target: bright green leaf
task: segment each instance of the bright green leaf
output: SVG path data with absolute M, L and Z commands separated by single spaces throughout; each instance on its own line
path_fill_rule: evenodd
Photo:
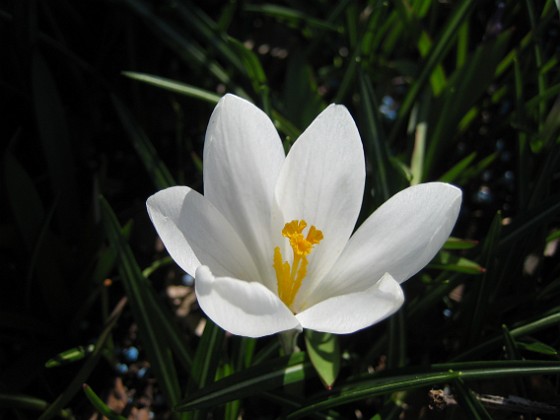
M 305 340 L 308 355 L 324 386 L 330 389 L 334 383 L 338 375 L 340 369 L 341 357 L 338 336 L 330 333 L 317 332 L 310 330 L 305 330 Z

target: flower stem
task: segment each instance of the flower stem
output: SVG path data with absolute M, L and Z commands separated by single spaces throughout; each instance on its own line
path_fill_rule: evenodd
M 297 338 L 302 331 L 297 329 L 293 329 L 285 331 L 279 333 L 279 339 L 284 356 L 285 355 L 289 355 L 300 350 L 297 345 Z

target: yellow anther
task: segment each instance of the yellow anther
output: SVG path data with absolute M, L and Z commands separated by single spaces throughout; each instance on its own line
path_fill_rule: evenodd
M 303 220 L 293 220 L 292 222 L 286 223 L 282 231 L 282 235 L 285 237 L 290 238 L 294 236 L 302 234 L 303 231 L 307 225 L 307 223 Z
M 311 226 L 311 227 L 308 233 L 306 240 L 312 244 L 318 244 L 323 238 L 323 233 L 319 230 L 314 227 L 316 226 Z
M 288 239 L 293 252 L 293 259 L 291 267 L 287 261 L 283 261 L 282 255 L 279 246 L 274 249 L 274 261 L 273 266 L 275 270 L 277 278 L 278 294 L 281 300 L 289 307 L 292 305 L 306 275 L 308 262 L 306 256 L 310 254 L 314 245 L 318 244 L 323 238 L 322 232 L 311 225 L 306 238 L 303 234 L 303 230 L 307 227 L 307 223 L 303 220 L 295 220 L 286 223 L 282 231 L 282 235 Z

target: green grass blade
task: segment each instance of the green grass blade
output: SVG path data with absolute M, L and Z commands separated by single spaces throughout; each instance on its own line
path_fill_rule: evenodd
M 93 390 L 88 384 L 83 384 L 83 389 L 86 396 L 96 410 L 103 416 L 111 420 L 126 420 L 126 417 L 124 417 L 115 412 L 106 405 L 103 401 Z
M 436 256 L 432 262 L 427 266 L 430 268 L 469 274 L 480 274 L 485 272 L 485 268 L 476 262 L 464 257 L 461 257 L 446 251 L 441 250 Z
M 401 367 L 405 365 L 407 358 L 406 349 L 407 351 L 406 340 L 406 332 L 405 319 L 403 311 L 399 310 L 394 315 L 389 318 L 388 329 L 388 347 L 387 354 L 388 356 L 387 365 L 389 369 Z
M 516 343 L 522 349 L 543 355 L 552 356 L 557 356 L 558 352 L 555 348 L 544 343 L 536 341 L 530 343 L 526 343 L 521 341 Z
M 439 181 L 443 182 L 452 183 L 456 181 L 460 176 L 472 163 L 476 157 L 476 152 L 473 152 L 467 156 L 460 161 L 439 178 Z
M 544 73 L 541 70 L 543 66 L 543 52 L 539 40 L 539 34 L 540 30 L 537 26 L 537 17 L 534 8 L 533 2 L 526 0 L 525 4 L 529 21 L 531 25 L 531 31 L 534 42 L 533 49 L 534 47 L 534 52 L 535 62 L 537 69 L 536 75 L 539 94 L 542 94 L 546 89 L 546 81 Z M 537 118 L 540 127 L 541 126 L 544 118 L 545 110 L 545 105 L 543 101 L 539 105 L 539 112 Z
M 208 319 L 205 326 L 203 334 L 193 361 L 193 367 L 191 373 L 191 384 L 190 391 L 194 390 L 201 389 L 212 383 L 214 380 L 219 363 L 222 350 L 222 346 L 225 334 L 225 331 Z
M 467 341 L 470 345 L 477 341 L 483 331 L 484 323 L 487 322 L 487 313 L 491 304 L 491 297 L 498 294 L 497 290 L 492 290 L 496 285 L 495 277 L 498 270 L 496 256 L 502 225 L 502 217 L 499 211 L 495 216 L 484 242 L 480 260 L 485 270 L 482 276 L 478 277 L 473 293 L 474 301 L 469 305 L 470 309 L 464 308 L 468 312 L 469 326 L 467 336 Z
M 541 330 L 557 325 L 560 321 L 560 306 L 547 311 L 540 319 L 522 322 L 512 328 L 508 328 L 512 337 L 517 338 L 532 334 Z M 452 360 L 461 360 L 470 359 L 476 357 L 481 357 L 485 355 L 490 351 L 502 345 L 503 339 L 503 334 L 499 334 L 484 341 L 476 346 L 470 348 L 451 359 Z
M 504 339 L 505 349 L 508 359 L 513 360 L 520 360 L 521 358 L 517 344 L 506 325 L 502 325 L 502 331 Z
M 482 362 L 447 364 L 434 365 L 426 371 L 418 371 L 414 373 L 409 373 L 410 369 L 388 371 L 373 378 L 361 380 L 348 385 L 335 388 L 331 391 L 322 394 L 304 406 L 288 415 L 288 419 L 302 418 L 310 413 L 328 409 L 360 400 L 399 391 L 409 390 L 453 381 L 459 378 L 465 380 L 490 380 L 504 378 L 537 375 L 551 375 L 560 374 L 560 362 L 524 361 L 491 361 L 489 362 Z
M 230 76 L 226 70 L 215 60 L 211 59 L 204 47 L 197 45 L 191 37 L 185 35 L 166 21 L 153 13 L 152 7 L 142 0 L 125 0 L 125 4 L 144 21 L 153 32 L 166 44 L 177 53 L 177 54 L 187 65 L 191 66 L 195 69 L 200 68 L 204 68 L 217 80 L 229 86 L 234 85 Z M 238 88 L 233 89 L 242 96 L 246 96 L 242 90 Z
M 100 198 L 102 216 L 108 241 L 118 251 L 119 270 L 131 307 L 134 317 L 138 323 L 140 336 L 158 383 L 171 406 L 175 405 L 179 401 L 180 395 L 179 383 L 176 369 L 170 352 L 166 345 L 167 341 L 164 336 L 161 321 L 154 313 L 154 301 L 148 296 L 153 293 L 147 281 L 139 268 L 126 240 L 121 233 L 121 227 L 106 199 Z
M 371 381 L 371 384 L 365 384 L 362 386 L 340 391 L 335 388 L 331 394 L 327 397 L 311 402 L 290 414 L 287 418 L 292 419 L 303 418 L 311 413 L 328 409 L 363 399 L 399 391 L 404 391 L 449 381 L 459 377 L 459 373 L 455 372 L 438 372 L 421 375 L 408 375 L 390 378 L 383 381 Z
M 509 226 L 507 230 L 505 229 L 503 238 L 500 240 L 499 249 L 505 249 L 524 237 L 533 233 L 537 229 L 544 226 L 560 213 L 560 196 L 556 195 L 552 196 L 536 208 L 515 220 L 513 224 Z
M 0 407 L 8 409 L 20 409 L 36 411 L 44 411 L 49 405 L 49 403 L 41 399 L 27 395 L 19 394 L 0 393 Z M 54 415 L 66 419 L 74 419 L 74 417 L 69 409 L 62 409 Z
M 365 144 L 366 154 L 375 169 L 371 177 L 376 193 L 376 201 L 378 205 L 384 202 L 393 194 L 389 182 L 389 158 L 386 140 L 381 124 L 378 118 L 378 105 L 369 76 L 362 71 L 359 71 L 359 82 L 361 101 L 361 107 L 364 129 L 362 133 L 363 140 Z
M 475 6 L 475 2 L 468 0 L 463 0 L 457 4 L 452 16 L 448 19 L 441 33 L 437 38 L 430 51 L 419 75 L 408 91 L 399 111 L 399 115 L 395 125 L 389 137 L 391 143 L 397 137 L 406 118 L 416 101 L 418 96 L 425 87 L 427 82 L 436 68 L 442 61 L 449 50 L 453 45 L 453 43 L 461 26 L 469 16 Z
M 155 187 L 159 190 L 172 186 L 176 184 L 171 174 L 164 163 L 160 159 L 155 148 L 145 133 L 134 120 L 130 112 L 122 102 L 117 97 L 112 96 L 113 104 L 122 123 L 134 148 L 139 156 L 145 168 L 150 176 Z
M 551 183 L 557 173 L 557 169 L 560 165 L 560 147 L 551 144 L 541 151 L 545 153 L 544 162 L 540 165 L 537 173 L 533 176 L 534 182 L 531 186 L 531 192 L 527 207 L 531 213 L 542 207 L 541 203 L 550 201 Z
M 81 346 L 75 347 L 62 352 L 53 358 L 48 360 L 45 364 L 45 368 L 51 368 L 73 363 L 86 357 L 93 352 L 95 348 L 94 345 L 89 345 L 85 347 Z
M 247 4 L 244 8 L 245 11 L 255 13 L 272 16 L 281 21 L 285 21 L 291 25 L 298 27 L 301 25 L 307 25 L 310 27 L 323 30 L 338 31 L 338 27 L 325 21 L 316 18 L 301 11 L 283 6 L 272 4 Z
M 262 392 L 279 388 L 283 386 L 300 382 L 315 371 L 304 353 L 300 352 L 285 357 L 265 362 L 229 376 L 204 388 L 191 396 L 175 408 L 180 411 L 214 407 L 229 401 L 240 399 Z
M 289 56 L 283 92 L 285 113 L 287 118 L 299 127 L 307 127 L 313 120 L 325 107 L 325 105 L 319 93 L 314 72 L 303 53 L 297 51 Z
M 254 92 L 260 96 L 262 104 L 262 109 L 271 117 L 272 112 L 269 94 L 269 89 L 266 75 L 257 55 L 240 42 L 233 38 L 229 38 L 229 42 L 233 50 L 240 56 L 244 66 L 246 74 L 252 85 Z
M 123 298 L 115 307 L 111 315 L 106 321 L 105 325 L 95 344 L 95 348 L 88 359 L 87 359 L 71 382 L 68 385 L 63 393 L 59 395 L 53 403 L 48 406 L 48 407 L 38 419 L 43 420 L 50 419 L 57 415 L 72 399 L 81 388 L 83 383 L 87 380 L 97 365 L 102 355 L 102 350 L 109 339 L 110 335 L 126 304 L 126 299 Z
M 461 378 L 457 378 L 453 383 L 459 402 L 460 407 L 465 411 L 469 419 L 478 420 L 492 420 L 492 418 L 481 403 L 476 397 L 472 390 L 467 386 Z
M 470 240 L 462 239 L 454 237 L 449 237 L 445 244 L 444 244 L 442 249 L 449 250 L 464 250 L 471 249 L 477 246 L 479 242 L 475 240 Z
M 218 102 L 221 97 L 216 94 L 206 90 L 190 85 L 165 78 L 144 73 L 132 72 L 127 71 L 122 73 L 124 75 L 134 80 L 137 80 L 162 89 L 207 102 L 214 105 Z
M 198 390 L 204 388 L 213 383 L 216 378 L 223 350 L 223 344 L 225 332 L 213 322 L 207 318 L 205 327 L 193 361 L 193 366 L 191 372 L 189 385 L 185 396 L 187 397 Z M 196 412 L 186 414 L 187 418 L 192 419 L 203 419 L 209 416 L 203 409 Z M 231 365 L 227 364 L 226 367 Z
M 209 50 L 215 50 L 223 59 L 234 67 L 239 71 L 243 72 L 243 63 L 239 56 L 232 50 L 228 44 L 226 35 L 222 33 L 218 24 L 211 19 L 206 13 L 193 2 L 189 1 L 183 3 L 175 2 L 172 7 L 177 11 L 179 16 L 185 24 L 185 28 L 199 35 L 202 40 L 204 40 L 204 45 L 207 45 Z
M 457 128 L 463 117 L 476 102 L 481 95 L 485 93 L 495 76 L 496 68 L 507 47 L 511 32 L 506 32 L 482 45 L 472 54 L 465 66 L 456 71 L 451 77 L 441 98 L 440 110 L 432 115 L 431 123 L 433 127 L 428 136 L 430 141 L 426 153 L 425 174 L 429 174 L 438 158 L 450 148 L 449 141 L 454 139 Z
M 262 398 L 275 403 L 286 409 L 295 410 L 302 406 L 302 399 L 296 396 L 290 394 L 277 392 L 263 392 L 259 394 Z M 308 418 L 317 419 L 331 420 L 336 419 L 345 419 L 341 415 L 331 410 L 326 413 L 310 413 Z
M 252 364 L 255 352 L 257 341 L 257 339 L 248 337 L 233 337 L 232 340 L 235 343 L 233 356 L 234 364 L 235 371 L 239 371 L 248 368 Z

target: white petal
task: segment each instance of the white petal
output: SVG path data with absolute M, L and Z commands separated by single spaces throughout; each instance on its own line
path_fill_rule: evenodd
M 404 301 L 403 292 L 398 282 L 386 273 L 379 281 L 369 288 L 361 292 L 356 292 L 333 297 L 319 303 L 296 315 L 303 328 L 332 333 L 343 334 L 351 333 L 377 323 L 386 318 L 398 310 Z
M 276 295 L 260 283 L 244 281 L 228 277 L 215 277 L 206 266 L 201 266 L 196 270 L 195 283 L 195 290 L 199 304 L 208 317 L 223 329 L 233 334 L 251 337 L 260 337 L 291 329 L 301 329 L 299 322 L 291 312 L 280 300 Z
M 321 298 L 366 288 L 374 278 L 378 278 L 384 273 L 388 272 L 400 283 L 408 279 L 430 262 L 448 238 L 455 224 L 459 213 L 462 195 L 459 189 L 449 184 L 439 183 L 426 183 L 410 187 L 396 194 L 373 213 L 353 235 L 329 276 L 328 281 L 322 283 Z
M 220 100 L 211 117 L 206 135 L 204 150 L 204 196 L 212 202 L 231 224 L 254 257 L 263 278 L 270 279 L 272 267 L 273 246 L 270 237 L 271 211 L 275 184 L 285 157 L 281 141 L 273 124 L 266 114 L 247 101 L 232 95 L 226 95 Z
M 363 195 L 365 179 L 365 165 L 363 147 L 356 124 L 344 106 L 331 105 L 320 114 L 294 144 L 287 157 L 279 178 L 276 191 L 276 199 L 286 222 L 303 219 L 323 232 L 324 240 L 316 246 L 309 258 L 308 274 L 298 295 L 297 299 L 305 299 L 313 290 L 322 276 L 327 273 L 342 251 L 353 230 L 360 211 Z
M 155 194 L 148 199 L 147 204 L 149 215 L 169 253 L 179 266 L 189 274 L 194 275 L 197 267 L 203 264 L 208 265 L 216 274 L 233 276 L 249 280 L 258 280 L 259 276 L 252 258 L 241 240 L 228 222 L 212 204 L 197 192 L 187 187 L 171 187 Z

